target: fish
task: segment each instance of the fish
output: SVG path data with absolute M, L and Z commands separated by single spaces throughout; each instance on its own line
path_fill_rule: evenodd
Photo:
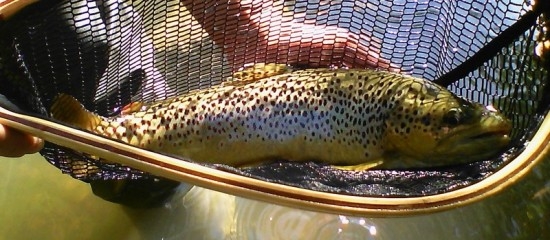
M 61 93 L 56 97 L 50 109 L 51 117 L 68 125 L 141 148 L 193 160 L 200 163 L 215 163 L 238 167 L 254 166 L 280 160 L 301 162 L 314 161 L 327 164 L 345 170 L 360 171 L 372 169 L 412 169 L 456 165 L 487 159 L 502 151 L 510 142 L 511 121 L 494 108 L 465 100 L 431 81 L 399 73 L 365 69 L 333 69 L 329 68 L 295 69 L 283 64 L 255 64 L 235 73 L 221 84 L 205 89 L 194 90 L 178 96 L 159 101 L 131 103 L 121 115 L 110 117 L 103 117 L 87 110 L 72 95 Z

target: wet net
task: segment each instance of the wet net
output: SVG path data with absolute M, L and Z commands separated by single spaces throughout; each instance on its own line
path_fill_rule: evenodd
M 111 0 L 97 1 L 68 0 L 64 1 L 40 1 L 26 7 L 13 16 L 0 22 L 0 93 L 24 112 L 48 119 L 48 110 L 54 97 L 61 93 L 69 93 L 79 99 L 85 107 L 103 116 L 114 116 L 120 113 L 120 109 L 133 101 L 154 101 L 218 84 L 244 65 L 252 63 L 274 62 L 303 67 L 339 67 L 397 69 L 403 73 L 425 78 L 446 86 L 456 94 L 472 101 L 497 107 L 513 121 L 513 145 L 498 158 L 452 167 L 416 170 L 374 170 L 363 172 L 340 171 L 319 163 L 293 163 L 283 161 L 245 169 L 239 169 L 217 164 L 212 167 L 263 180 L 320 191 L 365 196 L 397 197 L 430 195 L 450 191 L 479 181 L 496 171 L 520 153 L 536 131 L 548 109 L 548 62 L 544 61 L 549 55 L 549 5 L 543 1 L 526 2 L 522 0 L 488 1 L 469 0 L 453 1 L 436 0 L 364 1 L 282 1 L 258 0 L 236 1 L 129 1 Z M 97 194 L 109 200 L 128 203 L 138 198 L 148 199 L 146 205 L 167 196 L 176 183 L 128 167 L 94 160 L 70 149 L 48 143 L 41 154 L 54 165 L 75 178 L 92 183 Z

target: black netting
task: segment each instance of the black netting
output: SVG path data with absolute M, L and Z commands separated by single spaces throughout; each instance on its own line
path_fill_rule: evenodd
M 322 164 L 280 162 L 252 168 L 238 169 L 218 165 L 214 167 L 260 179 L 317 190 L 367 196 L 413 196 L 433 194 L 453 190 L 480 180 L 496 171 L 519 153 L 537 129 L 548 109 L 548 76 L 541 58 L 535 54 L 535 49 L 544 39 L 544 18 L 538 16 L 549 9 L 540 0 L 536 9 L 522 0 L 490 1 L 465 0 L 461 1 L 275 1 L 263 0 L 241 1 L 96 1 L 69 0 L 65 1 L 42 1 L 27 7 L 11 19 L 1 22 L 0 53 L 0 93 L 27 112 L 46 117 L 52 99 L 60 93 L 69 93 L 77 98 L 89 109 L 103 116 L 117 115 L 121 108 L 132 101 L 153 101 L 218 84 L 246 63 L 263 62 L 277 62 L 303 67 L 335 66 L 344 67 L 394 69 L 445 84 L 454 92 L 470 100 L 486 105 L 494 105 L 505 113 L 514 123 L 513 146 L 499 158 L 460 166 L 413 171 L 379 170 L 358 173 L 335 170 Z M 48 144 L 41 154 L 66 173 L 84 181 L 156 179 L 142 172 L 114 164 L 108 164 L 89 159 L 71 150 Z

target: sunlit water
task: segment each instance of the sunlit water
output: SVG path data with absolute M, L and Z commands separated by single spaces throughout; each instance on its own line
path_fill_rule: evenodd
M 104 201 L 94 196 L 88 185 L 64 175 L 37 154 L 19 159 L 0 159 L 0 210 L 0 235 L 5 239 L 443 239 L 550 239 L 550 158 L 542 162 L 524 179 L 498 195 L 464 207 L 432 214 L 399 218 L 374 218 L 337 215 L 306 211 L 250 200 L 184 184 L 165 207 L 149 210 L 134 210 Z

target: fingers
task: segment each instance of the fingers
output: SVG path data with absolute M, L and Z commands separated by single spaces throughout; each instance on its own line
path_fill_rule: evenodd
M 43 140 L 4 126 L 0 124 L 0 156 L 9 157 L 20 157 L 27 154 L 38 152 L 42 148 L 44 144 Z

